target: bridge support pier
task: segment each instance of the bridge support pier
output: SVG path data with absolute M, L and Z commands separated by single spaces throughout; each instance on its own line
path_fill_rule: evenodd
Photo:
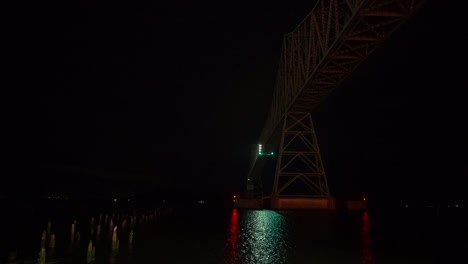
M 331 197 L 275 197 L 271 199 L 271 208 L 274 210 L 336 210 L 336 203 L 335 198 Z
M 296 196 L 320 198 L 327 200 L 330 196 L 328 185 L 312 120 L 310 112 L 288 112 L 284 118 L 281 138 L 272 193 L 272 198 L 279 198 L 282 196 Z

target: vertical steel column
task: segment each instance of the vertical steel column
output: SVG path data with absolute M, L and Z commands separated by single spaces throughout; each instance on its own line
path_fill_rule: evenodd
M 282 132 L 281 137 L 279 150 L 277 163 L 276 164 L 275 176 L 274 180 L 272 193 L 272 197 L 278 196 L 278 187 L 279 171 L 281 170 L 281 166 L 280 166 L 282 162 L 284 143 L 285 134 L 284 131 L 286 130 L 287 118 L 288 117 L 286 117 L 283 122 Z

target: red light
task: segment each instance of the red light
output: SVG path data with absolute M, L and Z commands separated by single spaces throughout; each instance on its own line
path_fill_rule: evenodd
M 236 199 L 238 197 L 235 195 L 233 195 L 233 199 Z
M 363 197 L 363 201 L 366 201 L 366 197 Z

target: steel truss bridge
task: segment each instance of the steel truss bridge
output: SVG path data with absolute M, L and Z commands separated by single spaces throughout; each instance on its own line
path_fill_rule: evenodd
M 423 4 L 425 0 L 319 0 L 313 9 L 295 29 L 284 36 L 283 45 L 270 111 L 253 155 L 247 182 L 247 194 L 249 198 L 268 197 L 331 197 L 311 116 L 311 112 L 338 86 L 383 42 Z M 273 155 L 277 157 L 276 168 L 271 196 L 264 196 L 261 175 L 262 169 L 267 159 Z

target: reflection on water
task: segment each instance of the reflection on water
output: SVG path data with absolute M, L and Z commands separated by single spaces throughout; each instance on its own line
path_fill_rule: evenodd
M 18 262 L 31 263 L 37 262 L 38 246 L 44 247 L 43 231 L 46 230 L 45 248 L 47 261 L 62 261 L 69 264 L 83 264 L 86 259 L 95 257 L 95 263 L 138 264 L 157 263 L 173 264 L 190 263 L 218 264 L 222 263 L 237 264 L 299 264 L 360 263 L 364 264 L 379 263 L 468 263 L 464 261 L 441 261 L 447 259 L 458 259 L 466 246 L 457 242 L 466 240 L 461 231 L 466 227 L 466 222 L 458 211 L 444 217 L 432 218 L 423 212 L 405 212 L 394 215 L 389 213 L 379 214 L 372 212 L 309 212 L 295 211 L 277 212 L 266 210 L 234 210 L 224 211 L 204 210 L 197 209 L 160 210 L 117 215 L 105 214 L 100 217 L 90 218 L 90 214 L 80 215 L 75 222 L 73 216 L 52 219 L 51 231 L 47 233 L 46 224 L 50 216 L 45 217 L 32 226 L 30 218 L 14 218 L 22 224 L 12 225 L 13 220 L 1 225 L 6 233 L 0 241 L 0 263 Z M 114 232 L 116 234 L 113 251 L 112 243 Z M 73 234 L 69 228 L 73 223 L 75 228 Z M 112 229 L 110 224 L 112 218 Z
M 244 211 L 240 218 L 238 215 L 238 211 L 234 208 L 231 213 L 230 230 L 229 236 L 227 241 L 228 263 L 270 263 L 274 264 L 286 262 L 287 244 L 287 231 L 284 217 L 280 214 L 274 211 L 264 210 Z
M 228 240 L 226 245 L 228 249 L 227 259 L 227 263 L 232 264 L 236 263 L 236 257 L 238 254 L 238 242 L 239 238 L 238 219 L 238 213 L 237 209 L 233 209 L 231 215 L 230 219 L 229 232 Z
M 362 263 L 365 264 L 370 264 L 375 263 L 374 256 L 373 246 L 373 242 L 370 231 L 369 219 L 369 215 L 368 212 L 363 212 L 362 219 L 361 239 L 362 241 Z
M 226 263 L 232 264 L 249 263 L 269 263 L 273 264 L 282 263 L 291 263 L 291 255 L 287 259 L 287 254 L 294 252 L 295 244 L 299 243 L 302 244 L 301 240 L 292 241 L 288 240 L 288 232 L 292 231 L 291 227 L 286 224 L 287 220 L 285 216 L 274 211 L 264 210 L 241 210 L 233 209 L 230 216 L 229 233 L 226 244 L 227 259 Z M 369 212 L 363 212 L 355 216 L 360 218 L 360 226 L 355 224 L 355 229 L 360 227 L 361 253 L 361 264 L 370 264 L 375 263 L 375 254 L 373 246 L 374 242 L 371 235 L 369 216 Z M 313 250 L 309 253 L 316 252 L 307 259 L 318 261 L 317 263 L 326 263 L 319 252 Z M 332 237 L 332 233 L 326 232 L 322 234 L 319 230 L 313 230 L 317 225 L 310 224 L 312 234 L 320 236 L 327 236 Z M 321 223 L 331 221 L 331 218 L 325 217 L 317 213 L 313 218 Z M 345 260 L 351 261 L 352 256 L 344 256 Z M 307 258 L 302 258 L 298 261 L 306 261 Z M 326 240 L 321 242 L 327 244 Z M 308 230 L 302 230 L 304 233 Z M 338 258 L 341 256 L 333 256 Z

